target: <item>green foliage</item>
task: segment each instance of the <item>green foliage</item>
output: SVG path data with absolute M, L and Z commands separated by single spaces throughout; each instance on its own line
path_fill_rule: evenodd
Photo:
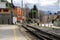
M 6 4 L 6 8 L 10 8 L 10 3 L 7 2 Z
M 1 2 L 6 2 L 6 0 L 1 0 Z
M 30 14 L 29 12 L 29 17 L 32 18 L 37 18 L 38 14 L 38 10 L 35 4 L 32 10 L 31 8 Z

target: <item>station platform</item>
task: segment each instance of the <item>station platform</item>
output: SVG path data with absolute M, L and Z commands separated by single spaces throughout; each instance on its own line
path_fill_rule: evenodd
M 19 30 L 19 28 L 15 25 L 0 25 L 0 40 L 27 40 L 24 36 Z

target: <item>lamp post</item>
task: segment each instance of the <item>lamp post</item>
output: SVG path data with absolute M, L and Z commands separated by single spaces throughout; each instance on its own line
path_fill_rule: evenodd
M 11 8 L 10 6 L 11 14 L 11 24 L 13 24 L 13 0 L 11 0 Z

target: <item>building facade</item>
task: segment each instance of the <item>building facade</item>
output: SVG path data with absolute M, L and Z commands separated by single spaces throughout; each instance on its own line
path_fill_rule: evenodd
M 0 8 L 6 8 L 6 2 L 1 0 L 0 1 Z
M 17 21 L 23 20 L 23 18 L 22 18 L 24 15 L 22 9 L 20 9 L 20 8 L 15 6 L 13 9 L 13 14 L 17 19 Z
M 54 26 L 56 26 L 60 27 L 60 11 L 58 11 L 56 15 L 55 13 L 54 20 Z
M 11 14 L 9 4 L 6 0 L 0 0 L 0 24 L 11 24 Z

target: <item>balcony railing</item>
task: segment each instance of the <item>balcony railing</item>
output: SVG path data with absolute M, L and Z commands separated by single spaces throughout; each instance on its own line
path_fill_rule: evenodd
M 0 9 L 0 13 L 6 14 L 4 13 L 10 13 L 10 10 L 8 9 Z

